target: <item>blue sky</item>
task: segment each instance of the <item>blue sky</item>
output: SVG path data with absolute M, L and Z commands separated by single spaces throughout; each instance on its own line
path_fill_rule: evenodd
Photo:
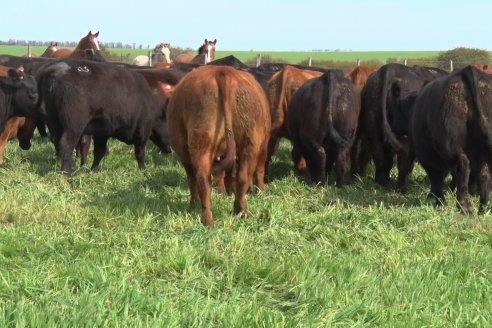
M 315 49 L 366 50 L 446 50 L 461 46 L 492 50 L 492 0 L 486 0 L 427 0 L 400 1 L 380 0 L 345 0 L 333 1 L 311 0 L 295 1 L 291 0 L 207 1 L 176 0 L 172 1 L 145 0 L 141 1 L 109 0 L 64 0 L 24 0 L 2 2 L 2 21 L 0 32 L 0 40 L 14 39 L 54 41 L 77 41 L 91 30 L 100 32 L 99 40 L 103 42 L 113 41 L 153 47 L 158 42 L 168 42 L 175 46 L 198 48 L 205 38 L 217 40 L 217 48 L 224 50 L 309 50 Z

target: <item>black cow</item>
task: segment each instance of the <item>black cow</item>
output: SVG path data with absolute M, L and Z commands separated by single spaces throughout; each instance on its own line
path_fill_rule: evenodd
M 24 73 L 10 67 L 6 77 L 0 77 L 0 133 L 4 130 L 7 120 L 13 116 L 32 116 L 38 102 L 38 91 L 36 81 L 33 76 Z
M 480 198 L 480 210 L 483 210 L 488 202 L 490 190 L 490 170 L 492 166 L 492 77 L 471 66 L 468 66 L 447 76 L 436 80 L 428 84 L 420 93 L 415 101 L 414 112 L 411 128 L 411 136 L 417 157 L 427 174 L 431 184 L 431 189 L 429 197 L 436 199 L 439 204 L 443 202 L 443 189 L 445 176 L 451 172 L 453 177 L 453 182 L 457 189 L 457 198 L 459 205 L 465 212 L 472 213 L 473 208 L 469 198 L 469 183 L 477 181 Z
M 448 74 L 444 71 L 436 68 L 421 67 L 417 66 L 409 67 L 399 64 L 392 63 L 383 66 L 369 77 L 361 92 L 361 108 L 358 137 L 361 141 L 362 146 L 360 150 L 357 167 L 353 172 L 364 175 L 371 154 L 376 168 L 375 178 L 376 182 L 383 186 L 389 183 L 390 171 L 393 165 L 393 159 L 396 153 L 398 159 L 399 173 L 397 185 L 397 190 L 404 192 L 406 176 L 410 173 L 412 166 L 407 158 L 410 152 L 408 136 L 404 134 L 396 135 L 391 126 L 400 125 L 408 125 L 410 122 L 395 122 L 397 116 L 395 112 L 399 108 L 402 98 L 412 92 L 418 91 L 426 84 L 436 78 Z
M 336 187 L 342 187 L 345 183 L 344 179 L 350 163 L 349 153 L 355 137 L 360 109 L 360 100 L 359 93 L 353 82 L 345 78 L 343 72 L 336 70 L 332 70 L 318 77 L 307 81 L 295 92 L 289 105 L 286 118 L 288 130 L 293 146 L 292 154 L 295 165 L 299 167 L 301 156 L 305 158 L 311 181 L 315 183 L 322 183 L 326 181 L 326 174 L 330 172 L 333 162 L 336 167 Z
M 80 60 L 65 60 L 55 63 L 51 63 L 40 69 L 39 76 L 39 85 L 40 95 L 45 107 L 46 121 L 55 143 L 55 147 L 62 163 L 61 167 L 63 172 L 71 175 L 74 171 L 73 150 L 83 134 L 93 135 L 94 141 L 94 161 L 92 167 L 93 172 L 98 170 L 100 161 L 106 152 L 106 146 L 108 138 L 113 137 L 128 144 L 133 144 L 139 168 L 144 169 L 144 156 L 145 146 L 149 138 L 164 152 L 169 152 L 169 144 L 167 138 L 167 128 L 165 108 L 157 105 L 156 100 L 149 85 L 143 76 L 137 72 L 114 65 Z

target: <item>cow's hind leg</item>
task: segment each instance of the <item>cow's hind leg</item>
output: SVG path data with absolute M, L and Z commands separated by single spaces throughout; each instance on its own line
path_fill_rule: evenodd
M 250 187 L 253 177 L 255 171 L 258 164 L 258 157 L 256 152 L 250 147 L 245 147 L 241 152 L 239 156 L 237 173 L 236 180 L 235 200 L 234 205 L 234 214 L 238 214 L 247 210 L 246 195 Z
M 264 190 L 265 186 L 265 176 L 267 168 L 268 163 L 267 162 L 267 157 L 268 151 L 266 143 L 264 143 L 261 148 L 259 154 L 257 158 L 257 162 L 256 167 L 255 174 L 257 186 L 260 190 Z
M 350 147 L 347 147 L 347 148 L 339 150 L 336 160 L 336 185 L 338 188 L 342 188 L 345 184 L 345 178 L 349 169 L 350 164 L 349 160 L 350 154 Z
M 306 163 L 299 148 L 294 145 L 293 144 L 292 152 L 291 150 L 292 160 L 293 160 L 295 173 L 307 179 L 309 178 L 308 176 L 308 172 Z
M 87 164 L 87 160 L 90 147 L 91 143 L 92 136 L 90 135 L 83 134 L 78 143 L 76 147 L 76 156 L 80 158 L 81 166 Z
M 187 175 L 187 179 L 188 185 L 190 192 L 190 207 L 194 207 L 198 205 L 199 199 L 199 198 L 194 170 L 192 165 L 188 162 L 183 161 L 183 165 L 185 169 Z
M 470 170 L 470 165 L 469 161 L 467 157 L 464 153 L 460 153 L 457 157 L 456 175 L 457 193 L 457 199 L 460 206 L 462 210 L 469 214 L 473 213 L 473 208 L 470 199 L 468 191 L 468 186 Z
M 79 140 L 81 133 L 77 133 L 72 131 L 64 131 L 61 135 L 59 142 L 58 148 L 59 154 L 61 161 L 61 168 L 62 172 L 68 175 L 72 175 L 75 169 L 74 164 L 73 153 L 75 146 Z
M 313 141 L 308 143 L 304 144 L 303 150 L 303 154 L 305 158 L 306 162 L 311 178 L 312 183 L 316 184 L 320 183 L 324 183 L 326 180 L 325 172 L 326 168 L 326 152 L 324 148 L 318 142 Z
M 444 204 L 444 186 L 445 172 L 441 169 L 437 169 L 422 163 L 422 165 L 427 174 L 430 181 L 431 187 L 430 193 L 428 194 L 427 199 L 435 199 L 435 205 L 439 206 Z
M 210 161 L 211 155 L 210 157 L 208 153 L 204 153 L 199 156 L 192 156 L 191 160 L 193 164 L 194 180 L 196 184 L 196 188 L 201 204 L 201 220 L 202 224 L 210 228 L 214 226 L 211 209 L 211 186 L 212 164 Z
M 94 147 L 93 151 L 94 157 L 93 163 L 91 169 L 94 172 L 98 172 L 100 167 L 100 163 L 103 157 L 105 156 L 107 147 L 107 142 L 108 138 L 106 137 L 94 137 Z
M 145 151 L 146 141 L 141 140 L 137 140 L 139 141 L 136 141 L 134 146 L 134 150 L 138 165 L 139 169 L 141 170 L 145 169 L 145 161 L 144 163 L 145 155 Z
M 378 184 L 382 186 L 388 185 L 390 178 L 390 173 L 393 161 L 394 152 L 387 147 L 381 144 L 373 144 L 372 146 L 373 158 L 375 166 L 375 179 Z
M 404 193 L 406 192 L 406 181 L 408 176 L 413 170 L 414 163 L 415 157 L 410 145 L 407 137 L 403 142 L 404 147 L 402 151 L 397 154 L 398 168 L 398 178 L 396 190 L 397 192 Z
M 487 205 L 489 200 L 490 188 L 490 169 L 488 164 L 484 164 L 480 167 L 480 171 L 477 178 L 479 195 L 480 195 L 480 202 L 479 213 L 483 213 Z

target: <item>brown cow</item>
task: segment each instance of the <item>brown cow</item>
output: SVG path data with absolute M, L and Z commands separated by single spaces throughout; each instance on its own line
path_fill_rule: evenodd
M 268 163 L 275 152 L 281 137 L 288 137 L 287 127 L 285 121 L 288 105 L 294 93 L 302 86 L 304 82 L 310 79 L 321 76 L 324 73 L 317 71 L 299 69 L 289 65 L 285 65 L 282 70 L 272 75 L 269 81 L 268 80 L 266 91 L 270 105 L 271 123 L 271 132 L 268 147 Z
M 270 128 L 270 119 L 267 100 L 261 87 L 251 74 L 224 66 L 203 66 L 187 74 L 176 87 L 169 103 L 167 114 L 170 143 L 186 170 L 191 196 L 191 205 L 196 204 L 199 198 L 201 205 L 201 222 L 211 228 L 213 224 L 210 201 L 211 195 L 211 175 L 227 171 L 236 170 L 234 214 L 247 210 L 246 196 L 255 172 L 259 189 L 264 188 L 264 176 L 267 153 L 267 145 Z
M 18 138 L 20 147 L 25 150 L 29 149 L 31 145 L 30 141 L 32 137 L 35 125 L 35 121 L 26 117 L 22 117 L 14 116 L 8 120 L 3 131 L 0 135 L 0 164 L 4 163 L 3 162 L 3 157 L 7 143 L 10 139 Z
M 345 77 L 352 81 L 360 92 L 371 74 L 377 70 L 370 67 L 362 65 L 358 65 L 351 70 L 345 74 Z M 357 164 L 359 160 L 359 155 L 370 152 L 366 149 L 368 146 L 365 139 L 360 137 L 356 139 L 351 150 L 351 163 L 352 167 L 351 170 L 353 175 L 357 174 L 358 172 Z
M 484 64 L 474 64 L 473 66 L 484 72 L 488 74 L 492 74 L 492 67 L 488 66 L 490 65 Z
M 365 84 L 368 78 L 368 77 L 376 70 L 372 68 L 367 66 L 361 65 L 359 65 L 354 68 L 345 74 L 345 77 L 351 80 L 356 86 L 359 90 L 360 91 Z
M 0 164 L 4 163 L 3 162 L 3 155 L 8 141 L 17 137 L 19 140 L 19 144 L 21 148 L 26 150 L 30 148 L 31 144 L 30 143 L 34 129 L 35 125 L 35 121 L 31 119 L 24 117 L 14 116 L 8 119 L 3 130 L 0 135 Z M 5 77 L 8 73 L 9 67 L 4 66 L 0 65 L 0 77 Z M 17 70 L 22 72 L 24 67 L 20 66 Z

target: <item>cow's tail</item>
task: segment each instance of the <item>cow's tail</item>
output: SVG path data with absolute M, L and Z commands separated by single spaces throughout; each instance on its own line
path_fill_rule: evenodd
M 287 85 L 287 75 L 284 67 L 283 69 L 275 73 L 272 77 L 268 82 L 268 98 L 270 107 L 271 119 L 272 130 L 276 130 L 274 132 L 280 128 L 282 122 L 281 118 L 284 112 L 283 103 L 285 99 L 286 95 L 285 96 Z M 277 76 L 281 73 L 281 81 L 279 84 Z
M 55 80 L 59 77 L 67 72 L 71 68 L 68 64 L 64 62 L 57 62 L 55 63 L 49 63 L 40 68 L 38 77 L 37 82 L 39 92 L 39 96 L 38 100 L 37 107 L 41 115 L 46 116 L 46 110 L 44 102 L 44 97 L 47 92 L 51 92 L 54 88 Z
M 349 138 L 345 138 L 344 136 L 340 135 L 334 126 L 333 121 L 333 112 L 335 109 L 335 97 L 336 99 L 335 90 L 335 84 L 337 81 L 335 72 L 329 71 L 331 72 L 326 73 L 328 78 L 328 85 L 329 85 L 327 105 L 326 111 L 327 117 L 327 121 L 328 133 L 332 141 L 340 148 L 345 148 L 350 142 L 353 136 Z
M 236 145 L 234 137 L 234 133 L 232 123 L 232 107 L 231 100 L 233 96 L 232 88 L 231 84 L 232 80 L 223 72 L 219 71 L 216 75 L 216 79 L 218 86 L 218 95 L 219 99 L 218 104 L 221 108 L 224 119 L 225 130 L 226 152 L 224 156 L 219 161 L 215 161 L 213 167 L 213 173 L 216 173 L 230 170 L 234 164 L 236 156 Z
M 485 116 L 480 98 L 480 94 L 478 84 L 477 70 L 471 66 L 469 66 L 460 72 L 466 85 L 468 86 L 477 116 L 478 124 L 480 130 L 483 134 L 488 148 L 492 151 L 492 126 L 486 116 Z
M 389 144 L 394 151 L 400 151 L 403 147 L 393 132 L 388 120 L 388 113 L 387 104 L 388 92 L 390 92 L 389 88 L 392 82 L 388 70 L 385 70 L 383 75 L 381 91 L 381 102 L 382 124 L 382 129 L 384 140 L 387 144 Z

